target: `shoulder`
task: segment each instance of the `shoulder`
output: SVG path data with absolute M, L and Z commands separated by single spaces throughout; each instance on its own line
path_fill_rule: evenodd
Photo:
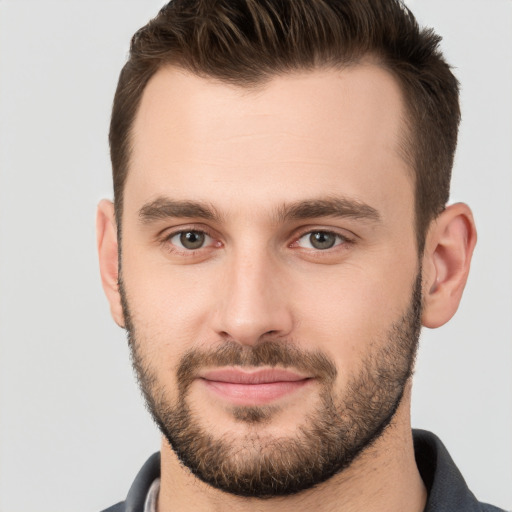
M 491 505 L 479 502 L 470 490 L 446 448 L 437 436 L 429 432 L 420 430 L 413 430 L 415 453 L 417 466 L 428 492 L 428 499 L 425 512 L 506 512 L 501 509 Z
M 489 504 L 484 503 L 480 503 L 481 509 L 482 512 L 506 512 L 505 510 Z
M 103 512 L 143 512 L 147 494 L 154 480 L 160 477 L 160 453 L 158 452 L 150 457 L 142 467 L 138 473 L 129 490 L 125 501 L 120 502 L 102 511 Z
M 125 502 L 120 502 L 108 508 L 103 510 L 102 512 L 124 512 L 125 510 Z

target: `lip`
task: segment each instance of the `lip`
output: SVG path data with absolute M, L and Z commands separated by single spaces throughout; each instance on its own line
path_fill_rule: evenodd
M 289 370 L 273 368 L 269 369 L 259 369 L 252 371 L 244 371 L 234 368 L 222 368 L 203 372 L 198 378 L 211 392 L 235 405 L 243 405 L 247 406 L 262 405 L 272 402 L 297 391 L 306 385 L 313 379 L 309 376 L 305 376 Z

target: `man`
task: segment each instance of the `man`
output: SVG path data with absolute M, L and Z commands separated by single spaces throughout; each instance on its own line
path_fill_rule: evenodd
M 128 332 L 134 367 L 150 411 L 163 435 L 161 453 L 153 456 L 141 470 L 126 499 L 109 511 L 250 510 L 478 511 L 499 509 L 477 502 L 442 444 L 432 433 L 410 430 L 411 379 L 421 325 L 433 328 L 445 324 L 457 311 L 477 237 L 471 211 L 464 203 L 446 206 L 459 121 L 458 84 L 438 49 L 439 38 L 430 31 L 420 31 L 411 13 L 395 0 L 174 0 L 133 37 L 130 57 L 121 74 L 113 108 L 110 138 L 115 200 L 99 203 L 97 224 L 101 275 L 114 320 Z

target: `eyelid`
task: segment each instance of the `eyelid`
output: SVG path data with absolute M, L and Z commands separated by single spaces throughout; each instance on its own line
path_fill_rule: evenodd
M 200 232 L 205 234 L 213 238 L 218 238 L 218 235 L 210 227 L 203 224 L 189 223 L 191 224 L 186 224 L 164 228 L 156 234 L 156 238 L 163 240 L 166 240 L 177 234 L 189 231 Z
M 156 235 L 160 245 L 165 246 L 171 252 L 190 256 L 210 248 L 220 247 L 224 244 L 219 240 L 219 234 L 213 231 L 210 227 L 203 224 L 195 224 L 191 224 L 176 226 L 172 228 L 165 229 Z M 339 228 L 320 226 L 304 226 L 297 231 L 292 240 L 287 246 L 292 249 L 297 244 L 300 239 L 309 234 L 317 232 L 329 233 L 341 238 L 342 243 L 338 243 L 328 249 L 314 249 L 314 251 L 320 253 L 322 252 L 326 253 L 335 250 L 341 246 L 351 245 L 359 238 L 355 233 Z M 174 245 L 170 241 L 173 237 L 186 231 L 193 231 L 203 233 L 213 240 L 208 245 L 195 249 L 187 249 Z M 313 251 L 304 247 L 303 249 Z M 170 250 L 169 246 L 173 247 Z
M 302 238 L 307 235 L 319 232 L 331 234 L 341 238 L 347 244 L 351 243 L 355 243 L 356 239 L 359 237 L 353 233 L 343 229 L 338 229 L 331 227 L 323 227 L 309 226 L 301 229 L 294 235 L 293 240 L 289 245 L 291 246 L 298 242 Z M 342 244 L 338 244 L 332 247 L 335 247 Z
M 187 252 L 191 252 L 195 250 L 203 249 L 210 245 L 213 240 L 213 238 L 205 232 L 200 231 L 196 230 L 182 230 L 168 236 L 166 239 L 174 245 L 179 246 L 180 250 L 184 250 Z M 181 236 L 184 233 L 195 233 L 204 235 L 204 245 L 195 249 L 190 249 L 181 246 L 171 241 L 176 238 Z
M 169 230 L 164 230 L 159 233 L 158 238 L 161 245 L 171 252 L 190 256 L 200 251 L 210 248 L 216 245 L 220 247 L 221 243 L 216 235 L 207 227 L 203 225 L 197 225 L 192 224 L 175 227 Z M 212 240 L 209 244 L 197 249 L 188 249 L 177 246 L 170 242 L 172 238 L 184 232 L 193 232 L 202 233 Z

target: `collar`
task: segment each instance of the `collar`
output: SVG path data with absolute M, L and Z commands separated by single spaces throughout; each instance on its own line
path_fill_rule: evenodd
M 459 511 L 470 512 L 499 511 L 500 509 L 480 503 L 469 489 L 462 475 L 455 464 L 444 445 L 437 436 L 427 431 L 415 429 L 413 435 L 416 463 L 421 476 L 427 489 L 428 495 L 427 502 L 424 512 L 444 512 Z

